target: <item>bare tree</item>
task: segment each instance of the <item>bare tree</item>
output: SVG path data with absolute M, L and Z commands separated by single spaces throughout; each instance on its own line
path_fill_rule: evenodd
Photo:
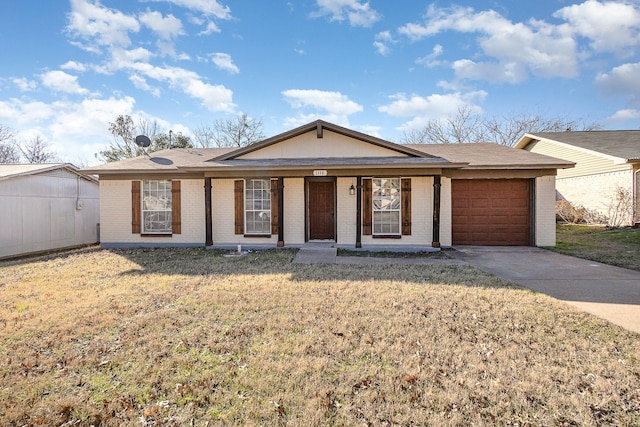
M 15 145 L 11 141 L 12 136 L 13 138 L 13 133 L 11 129 L 1 124 L 0 125 L 0 164 L 18 163 L 20 161 L 20 157 L 19 152 Z
M 455 116 L 442 120 L 435 119 L 429 120 L 423 128 L 404 133 L 403 139 L 403 143 L 464 143 L 475 142 L 484 139 L 484 127 L 480 117 L 475 113 L 471 107 L 466 106 L 464 107 L 459 107 Z
M 570 120 L 559 117 L 546 117 L 540 114 L 514 114 L 509 116 L 495 117 L 489 117 L 475 114 L 470 107 L 461 107 L 453 117 L 443 120 L 431 120 L 422 128 L 404 133 L 402 142 L 410 144 L 425 143 L 453 143 L 494 142 L 502 145 L 513 146 L 524 133 L 549 132 L 554 132 L 572 130 L 592 130 L 601 129 L 598 124 L 585 122 L 580 120 Z
M 262 130 L 263 126 L 262 119 L 254 119 L 243 113 L 232 119 L 214 121 L 213 126 L 202 126 L 194 131 L 195 138 L 199 146 L 204 147 L 242 147 L 261 140 L 265 137 Z
M 55 161 L 57 156 L 55 152 L 49 150 L 49 144 L 39 136 L 37 136 L 28 141 L 18 143 L 17 145 L 23 157 L 28 163 L 37 164 L 46 163 Z

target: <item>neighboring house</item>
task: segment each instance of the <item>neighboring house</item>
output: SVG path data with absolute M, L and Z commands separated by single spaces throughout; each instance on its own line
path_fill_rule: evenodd
M 575 168 L 558 171 L 556 186 L 559 200 L 566 200 L 576 207 L 583 207 L 596 212 L 610 225 L 629 225 L 640 222 L 640 130 L 624 130 L 620 131 L 576 131 L 525 134 L 514 147 L 567 160 L 576 163 Z
M 15 165 L 0 165 L 0 254 L 0 259 L 19 255 L 79 246 L 98 242 L 97 227 L 99 220 L 99 185 L 96 179 L 86 175 L 70 164 L 33 164 Z
M 99 175 L 101 204 L 101 243 L 102 247 L 181 246 L 233 247 L 239 244 L 249 247 L 299 246 L 312 241 L 330 241 L 341 247 L 370 248 L 386 246 L 434 247 L 459 245 L 555 245 L 555 177 L 557 168 L 571 167 L 573 163 L 494 144 L 399 145 L 323 121 L 316 121 L 246 147 L 234 149 L 174 149 L 85 169 L 85 173 Z

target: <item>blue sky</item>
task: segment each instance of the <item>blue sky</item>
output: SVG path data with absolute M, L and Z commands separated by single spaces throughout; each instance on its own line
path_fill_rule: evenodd
M 523 1 L 519 0 L 439 2 L 369 0 L 244 1 L 234 0 L 74 0 L 68 1 L 0 0 L 2 15 L 0 29 L 0 123 L 13 129 L 18 140 L 29 140 L 37 136 L 46 140 L 62 160 L 82 164 L 97 164 L 94 154 L 110 145 L 108 123 L 121 114 L 157 121 L 166 132 L 190 134 L 196 128 L 243 113 L 262 119 L 267 137 L 319 118 L 399 143 L 404 131 L 421 127 L 427 120 L 447 118 L 462 107 L 491 116 L 528 113 L 599 123 L 605 129 L 640 129 L 640 5 L 639 1 L 567 0 Z

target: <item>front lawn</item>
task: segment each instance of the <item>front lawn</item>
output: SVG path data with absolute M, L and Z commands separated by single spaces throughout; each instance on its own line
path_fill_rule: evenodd
M 291 264 L 295 250 L 260 251 L 236 259 L 200 249 L 177 249 L 109 251 L 87 249 L 53 256 L 0 263 L 0 425 L 307 425 L 640 425 L 640 341 L 635 334 L 542 295 L 515 287 L 467 265 L 321 265 Z
M 565 254 L 617 266 L 640 271 L 640 229 L 629 228 L 617 229 L 610 229 L 600 226 L 565 224 L 558 224 L 556 228 L 557 234 L 557 243 L 555 248 L 548 248 L 554 251 Z

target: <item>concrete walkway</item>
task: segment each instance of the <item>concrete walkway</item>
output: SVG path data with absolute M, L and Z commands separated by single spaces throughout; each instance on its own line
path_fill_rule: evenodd
M 326 245 L 325 246 L 315 244 L 311 245 L 306 245 L 300 248 L 293 261 L 294 263 L 313 264 L 370 264 L 404 264 L 413 265 L 417 264 L 421 265 L 442 263 L 447 264 L 466 264 L 466 262 L 458 259 L 434 259 L 417 257 L 415 258 L 400 258 L 378 257 L 352 256 L 337 256 L 337 248 Z
M 437 263 L 456 264 L 468 264 L 522 286 L 548 295 L 637 333 L 640 333 L 640 272 L 630 270 L 559 254 L 544 249 L 528 247 L 457 247 L 452 252 L 456 259 L 346 257 L 337 257 L 337 249 L 327 244 L 305 246 L 300 249 L 294 260 L 295 263 L 353 264 L 418 264 L 425 265 Z
M 539 248 L 525 247 L 456 247 L 458 258 L 485 271 L 528 288 L 551 296 L 634 332 L 640 333 L 640 272 L 603 264 L 570 256 L 563 255 Z

